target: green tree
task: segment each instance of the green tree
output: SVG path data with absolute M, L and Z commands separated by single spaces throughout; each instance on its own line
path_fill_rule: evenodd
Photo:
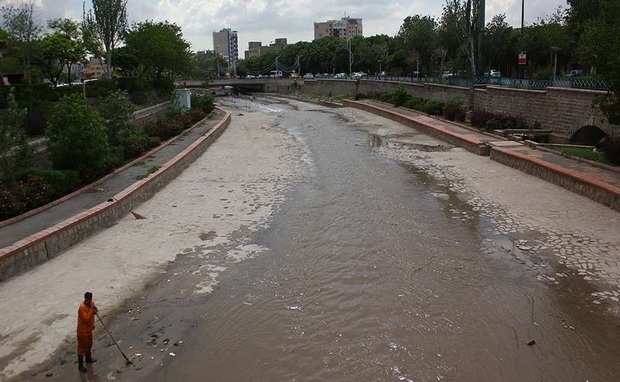
M 33 156 L 33 152 L 32 148 L 29 144 L 24 124 L 26 114 L 26 110 L 18 105 L 15 99 L 14 88 L 11 88 L 7 98 L 7 108 L 2 123 L 0 123 L 0 179 L 7 179 L 20 169 L 26 168 L 31 164 Z
M 7 6 L 0 8 L 4 22 L 3 25 L 5 31 L 10 35 L 12 39 L 17 45 L 19 49 L 18 51 L 23 63 L 24 75 L 28 81 L 30 78 L 30 61 L 33 54 L 35 43 L 39 36 L 42 30 L 41 26 L 35 18 L 34 13 L 34 3 L 23 3 L 18 6 Z
M 123 136 L 126 135 L 130 127 L 129 123 L 135 108 L 129 100 L 127 92 L 117 91 L 112 93 L 103 100 L 99 107 L 100 113 L 104 119 L 108 137 L 108 141 L 111 146 L 116 146 L 120 145 Z
M 112 61 L 113 53 L 117 45 L 122 38 L 127 26 L 127 15 L 126 10 L 127 4 L 127 0 L 92 0 L 93 10 L 86 15 L 88 27 L 83 29 L 86 31 L 85 37 L 90 41 L 96 36 L 104 47 L 106 56 L 106 75 L 111 78 L 112 70 Z M 96 50 L 97 44 L 93 43 L 90 49 Z
M 606 96 L 599 99 L 598 103 L 610 122 L 614 124 L 620 124 L 620 2 L 613 0 L 599 0 L 600 12 L 588 15 L 589 19 L 583 16 L 583 32 L 579 40 L 578 53 L 583 63 L 592 66 L 601 77 L 607 81 L 610 91 Z
M 66 19 L 58 18 L 56 19 L 48 20 L 48 27 L 57 34 L 61 34 L 71 41 L 62 52 L 61 57 L 58 61 L 64 61 L 64 65 L 66 68 L 68 81 L 72 80 L 72 66 L 85 60 L 87 50 L 85 40 L 85 34 L 83 30 L 85 24 L 81 24 L 75 20 L 64 18 Z
M 77 42 L 73 40 L 67 35 L 60 33 L 55 33 L 46 36 L 39 42 L 37 54 L 33 60 L 40 68 L 43 73 L 50 82 L 56 86 L 63 72 L 63 68 L 67 68 L 68 75 L 70 76 L 70 72 L 71 64 L 79 62 L 84 59 L 85 55 L 83 47 Z
M 175 73 L 186 73 L 192 71 L 195 64 L 190 49 L 190 44 L 183 39 L 181 28 L 175 24 L 171 24 L 167 22 L 159 22 L 147 21 L 132 25 L 134 26 L 125 34 L 126 52 L 136 61 L 137 66 L 141 67 L 142 71 L 148 73 L 157 81 L 163 78 L 172 78 Z
M 81 179 L 91 182 L 110 168 L 110 149 L 104 121 L 100 114 L 90 107 L 79 94 L 72 94 L 62 98 L 58 104 L 55 112 L 50 118 L 46 132 L 50 152 L 54 168 L 58 170 L 77 170 L 80 174 Z
M 514 66 L 517 60 L 517 47 L 513 28 L 505 21 L 505 14 L 499 15 L 495 15 L 487 25 L 481 53 L 486 59 L 487 66 L 483 68 L 485 71 L 494 68 L 499 69 L 508 76 L 509 68 Z
M 419 57 L 420 65 L 426 75 L 431 74 L 433 67 L 432 63 L 436 53 L 437 39 L 437 22 L 432 16 L 426 16 L 415 15 L 406 17 L 397 35 L 402 38 L 405 45 L 412 57 Z

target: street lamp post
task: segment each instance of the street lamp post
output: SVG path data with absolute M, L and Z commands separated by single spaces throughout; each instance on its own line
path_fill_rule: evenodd
M 554 83 L 556 81 L 557 69 L 557 52 L 562 49 L 553 45 L 551 48 L 554 54 L 554 64 L 553 75 L 553 79 Z
M 347 47 L 349 54 L 349 77 L 351 77 L 352 73 L 352 60 L 353 62 L 352 55 L 352 41 L 350 37 L 347 41 Z

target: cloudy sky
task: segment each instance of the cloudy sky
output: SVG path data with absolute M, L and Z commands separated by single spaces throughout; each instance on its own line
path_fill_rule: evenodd
M 212 32 L 226 27 L 238 31 L 239 41 L 239 56 L 243 58 L 243 52 L 247 49 L 248 41 L 261 41 L 265 45 L 280 37 L 287 38 L 290 44 L 299 41 L 311 41 L 313 37 L 313 22 L 339 19 L 344 16 L 363 19 L 364 37 L 379 34 L 396 35 L 405 17 L 416 14 L 439 16 L 445 0 L 382 1 L 378 0 L 164 0 L 128 0 L 128 17 L 131 22 L 149 20 L 173 22 L 181 26 L 185 39 L 191 43 L 193 50 L 213 49 Z M 33 0 L 37 8 L 37 16 L 43 22 L 52 17 L 82 18 L 82 0 Z M 506 13 L 508 23 L 516 26 L 520 26 L 521 0 L 487 0 L 486 18 L 488 22 L 494 14 Z M 566 7 L 566 0 L 525 0 L 525 25 L 535 22 L 539 17 L 552 14 L 559 6 Z M 14 4 L 24 0 L 0 0 L 0 5 Z M 86 7 L 89 8 L 92 0 L 86 0 Z

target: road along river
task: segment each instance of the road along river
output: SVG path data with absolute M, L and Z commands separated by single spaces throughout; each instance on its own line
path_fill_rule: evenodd
M 206 153 L 169 186 L 137 210 L 148 219 L 125 218 L 115 226 L 71 250 L 114 253 L 113 259 L 101 259 L 100 272 L 106 274 L 106 261 L 127 262 L 150 271 L 120 272 L 114 291 L 104 284 L 94 291 L 103 312 L 115 293 L 128 299 L 105 321 L 134 365 L 124 366 L 124 360 L 105 332 L 98 328 L 94 349 L 99 360 L 85 377 L 77 372 L 72 343 L 57 352 L 31 380 L 212 381 L 546 381 L 620 381 L 620 234 L 618 213 L 565 190 L 371 114 L 351 109 L 337 109 L 277 98 L 223 98 L 220 105 L 234 113 L 231 125 Z

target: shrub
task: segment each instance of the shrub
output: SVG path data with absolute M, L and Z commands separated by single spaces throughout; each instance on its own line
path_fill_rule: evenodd
M 183 124 L 179 121 L 172 117 L 167 117 L 160 120 L 154 124 L 145 126 L 145 131 L 148 136 L 160 138 L 162 140 L 166 140 L 178 135 L 184 130 Z
M 620 134 L 613 134 L 613 135 L 606 137 L 597 145 L 597 149 L 604 151 L 605 156 L 611 163 L 616 165 L 620 164 Z
M 391 101 L 394 106 L 397 107 L 405 105 L 406 103 L 410 98 L 410 96 L 404 86 L 404 85 L 400 84 L 392 93 Z
M 207 114 L 211 113 L 215 109 L 214 101 L 213 97 L 210 95 L 192 94 L 190 99 L 192 109 L 201 109 Z
M 425 102 L 424 108 L 424 112 L 425 112 L 430 115 L 442 115 L 444 106 L 443 102 L 438 101 L 429 99 Z
M 94 110 L 76 93 L 63 98 L 57 105 L 57 109 L 50 119 L 46 133 L 48 140 L 48 145 L 54 169 L 65 170 L 78 170 L 83 181 L 92 181 L 107 171 L 110 167 L 111 153 L 103 118 Z
M 123 91 L 116 91 L 111 93 L 100 103 L 99 108 L 100 113 L 104 119 L 108 137 L 109 144 L 113 146 L 119 145 L 121 136 L 125 130 L 129 129 L 129 121 L 131 120 L 133 111 L 135 110 L 135 106 L 129 102 L 127 92 Z
M 471 115 L 470 120 L 471 124 L 476 127 L 486 130 L 488 122 L 495 118 L 494 114 L 483 109 L 474 109 Z
M 143 153 L 159 145 L 161 140 L 157 137 L 151 136 L 147 136 L 144 132 L 140 131 L 141 132 L 136 131 L 122 138 L 121 144 L 123 148 L 124 152 L 124 158 L 127 160 L 135 158 L 139 156 Z
M 192 116 L 189 111 L 177 114 L 174 118 L 183 125 L 183 128 L 186 129 L 190 128 L 193 124 L 193 120 Z
M 424 110 L 425 102 L 423 98 L 419 98 L 415 97 L 408 100 L 405 105 L 408 108 L 415 110 L 423 111 Z
M 193 123 L 195 123 L 205 118 L 206 117 L 206 113 L 201 109 L 193 109 L 189 111 L 189 113 L 190 115 Z
M 462 105 L 462 102 L 458 100 L 451 100 L 445 104 L 443 114 L 445 118 L 451 121 L 456 121 L 463 122 L 465 121 L 466 113 Z
M 0 182 L 0 220 L 5 220 L 21 214 L 45 204 L 50 201 L 50 186 L 41 176 L 29 174 L 23 180 L 15 180 Z
M 69 170 L 60 171 L 56 170 L 51 170 L 39 168 L 28 168 L 16 176 L 14 180 L 27 181 L 29 176 L 33 176 L 41 178 L 48 186 L 47 191 L 48 200 L 51 200 L 65 195 L 73 191 L 79 187 L 81 183 L 81 180 L 77 171 Z
M 30 165 L 33 157 L 33 149 L 29 144 L 27 135 L 25 130 L 24 123 L 27 111 L 26 108 L 20 107 L 16 101 L 13 89 L 7 96 L 7 109 L 0 124 L 0 178 L 7 178 L 17 171 Z

